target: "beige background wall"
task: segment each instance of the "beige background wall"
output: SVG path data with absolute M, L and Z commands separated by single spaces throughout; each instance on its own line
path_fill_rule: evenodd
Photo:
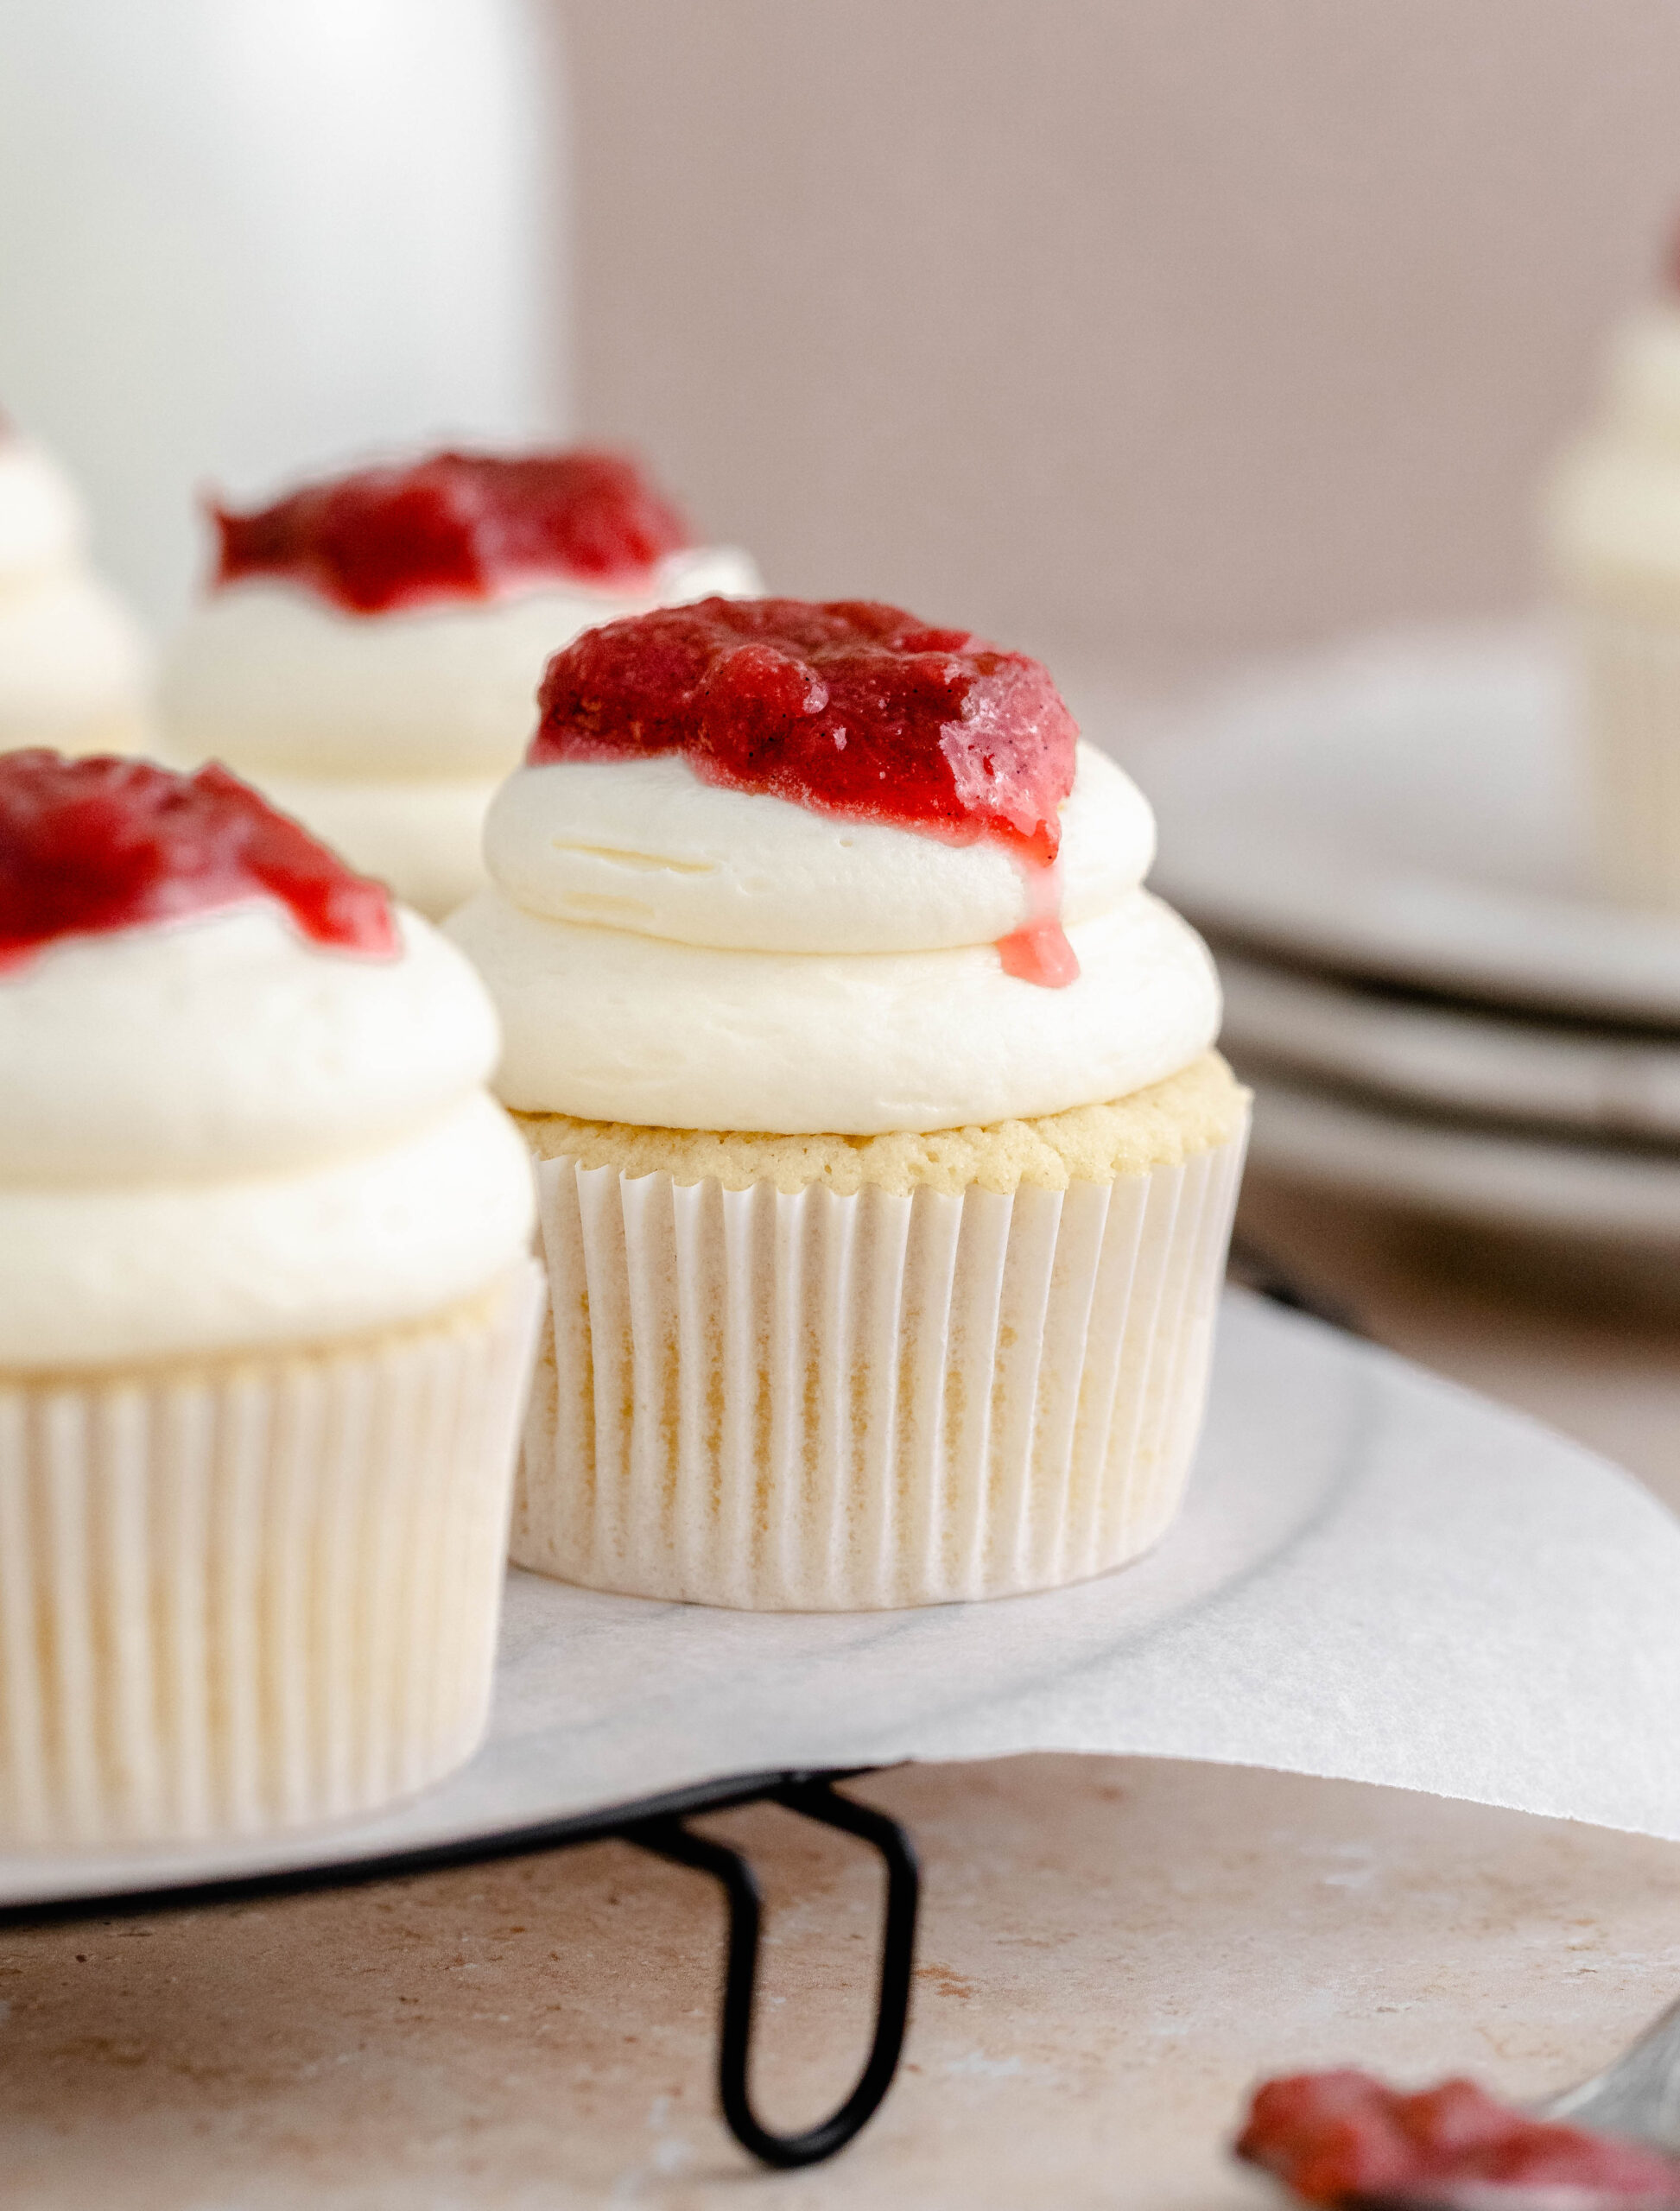
M 1450 615 L 1519 605 L 1534 588 L 1526 520 L 1535 467 L 1584 401 L 1603 320 L 1646 282 L 1680 193 L 1680 0 L 561 0 L 568 39 L 578 219 L 575 386 L 579 428 L 643 445 L 714 532 L 752 545 L 775 585 L 798 592 L 884 595 L 1024 643 L 1157 668 L 1413 614 Z

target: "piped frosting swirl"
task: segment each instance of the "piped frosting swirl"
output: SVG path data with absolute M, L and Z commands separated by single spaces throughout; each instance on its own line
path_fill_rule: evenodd
M 206 874 L 206 822 L 182 808 L 174 835 L 153 816 L 140 833 L 118 803 L 79 822 L 80 863 L 62 837 L 62 871 L 94 878 L 77 929 L 48 930 L 0 973 L 0 1370 L 77 1369 L 284 1348 L 421 1319 L 485 1289 L 518 1258 L 529 1232 L 532 1201 L 524 1150 L 485 1088 L 498 1051 L 495 1014 L 466 961 L 417 916 L 379 904 L 377 942 L 307 934 L 278 886 Z M 150 840 L 151 896 L 138 911 L 88 924 L 136 834 Z M 22 882 L 43 849 L 43 824 L 0 803 L 0 869 Z M 138 763 L 62 763 L 67 792 L 121 776 L 187 782 Z M 16 754 L 0 759 L 0 795 L 19 772 Z M 318 853 L 318 878 L 339 866 Z
M 485 846 L 492 883 L 447 924 L 488 981 L 505 1030 L 500 1094 L 520 1110 L 644 1125 L 771 1132 L 870 1135 L 1043 1116 L 1125 1095 L 1184 1067 L 1214 1040 L 1220 1007 L 1211 961 L 1191 929 L 1141 886 L 1154 849 L 1149 806 L 1115 763 L 1071 738 L 1069 790 L 1054 807 L 1062 922 L 1079 973 L 1065 988 L 1045 988 L 1006 971 L 998 944 L 1036 922 L 1035 884 L 1007 839 L 929 833 L 878 811 L 872 820 L 707 776 L 704 762 L 663 745 L 605 757 L 593 741 L 569 751 L 542 740 L 493 802 Z

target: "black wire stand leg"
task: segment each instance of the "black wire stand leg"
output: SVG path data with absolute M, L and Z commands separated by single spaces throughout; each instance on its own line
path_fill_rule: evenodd
M 624 1828 L 624 1838 L 663 1858 L 712 1875 L 725 1891 L 729 1918 L 719 2053 L 719 2091 L 724 2120 L 742 2146 L 765 2164 L 785 2169 L 815 2164 L 834 2156 L 861 2131 L 882 2102 L 896 2074 L 908 2022 L 919 1896 L 919 1869 L 912 1844 L 903 1828 L 890 1817 L 836 1793 L 827 1777 L 798 1778 L 763 1792 L 766 1800 L 870 1842 L 883 1859 L 887 1878 L 875 2026 L 868 2057 L 850 2094 L 829 2118 L 802 2133 L 781 2136 L 763 2125 L 752 2107 L 750 2063 L 762 1916 L 761 1891 L 745 1857 L 724 1845 L 690 1832 L 677 1815 L 657 1816 Z

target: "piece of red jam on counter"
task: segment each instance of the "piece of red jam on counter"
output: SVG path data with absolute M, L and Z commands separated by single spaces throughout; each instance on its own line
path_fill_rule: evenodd
M 144 761 L 110 756 L 67 758 L 43 748 L 0 753 L 0 972 L 17 966 L 57 940 L 111 933 L 224 909 L 262 896 L 282 904 L 306 939 L 325 948 L 386 958 L 400 950 L 390 896 L 383 885 L 354 874 L 330 851 L 226 770 L 213 763 L 186 775 Z
M 707 782 L 780 797 L 827 813 L 908 828 L 962 844 L 986 838 L 1006 846 L 1027 882 L 1028 922 L 1000 947 L 1007 972 L 1051 986 L 1075 979 L 1078 965 L 1060 927 L 1054 872 L 1060 841 L 1059 808 L 1073 789 L 1078 729 L 1044 667 L 959 630 L 933 628 L 902 610 L 875 603 L 708 599 L 609 624 L 582 634 L 549 662 L 538 696 L 541 721 L 527 757 L 531 764 L 679 751 Z
M 1400 2093 L 1364 2072 L 1349 2069 L 1277 2078 L 1258 2088 L 1235 2147 L 1237 2155 L 1264 2168 L 1308 2203 L 1397 2201 L 1495 2211 L 1503 2190 L 1526 2202 L 1551 2190 L 1556 2201 L 1631 2211 L 1655 2211 L 1680 2203 L 1680 2170 L 1653 2149 L 1565 2124 L 1538 2120 L 1503 2103 L 1466 2079 L 1452 2079 L 1422 2092 Z
M 551 578 L 633 591 L 647 588 L 658 561 L 693 542 L 682 517 L 627 456 L 582 449 L 507 456 L 442 452 L 407 466 L 374 467 L 301 488 L 268 507 L 242 513 L 213 504 L 209 510 L 219 539 L 215 589 L 255 576 L 279 577 L 305 586 L 349 612 L 375 614 L 448 600 L 482 600 Z

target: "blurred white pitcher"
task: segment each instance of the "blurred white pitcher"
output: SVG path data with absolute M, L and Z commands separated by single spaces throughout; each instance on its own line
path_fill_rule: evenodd
M 203 557 L 193 496 L 207 483 L 249 495 L 301 472 L 421 439 L 516 439 L 561 425 L 557 60 L 532 0 L 9 0 L 0 13 L 0 408 L 54 447 L 80 478 L 95 512 L 100 559 L 155 624 L 178 614 Z

